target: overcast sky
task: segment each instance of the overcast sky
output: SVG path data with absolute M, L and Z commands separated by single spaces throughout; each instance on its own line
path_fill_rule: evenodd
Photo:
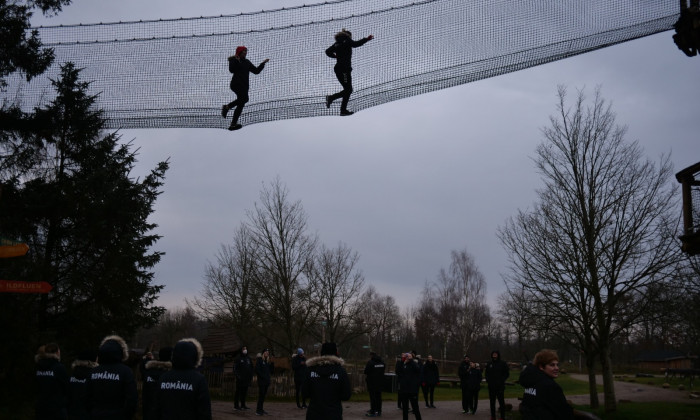
M 121 131 L 122 138 L 140 149 L 135 177 L 149 172 L 157 162 L 169 158 L 171 166 L 152 218 L 159 226 L 155 231 L 163 237 L 154 248 L 166 253 L 156 269 L 156 283 L 165 285 L 159 304 L 171 308 L 184 306 L 183 299 L 199 294 L 206 264 L 213 260 L 222 243 L 230 243 L 234 231 L 246 217 L 246 210 L 252 210 L 262 187 L 278 175 L 289 190 L 292 201 L 300 200 L 309 217 L 309 228 L 330 248 L 342 241 L 360 255 L 359 265 L 368 283 L 375 286 L 380 293 L 393 295 L 404 309 L 418 301 L 424 282 L 434 280 L 439 270 L 450 265 L 450 251 L 466 249 L 474 257 L 487 282 L 487 298 L 494 312 L 496 299 L 505 289 L 501 275 L 507 271 L 507 256 L 496 235 L 496 229 L 519 210 L 531 208 L 541 181 L 532 161 L 536 147 L 542 140 L 541 130 L 555 112 L 557 85 L 568 85 L 572 99 L 578 88 L 586 87 L 590 97 L 599 84 L 606 99 L 612 101 L 618 124 L 628 126 L 627 140 L 638 141 L 648 156 L 657 161 L 662 153 L 670 154 L 676 171 L 700 161 L 698 104 L 700 57 L 688 58 L 675 47 L 670 31 L 557 62 L 367 109 L 350 117 L 321 117 L 256 124 L 235 132 L 218 129 L 158 129 Z M 77 0 L 51 20 L 35 19 L 35 24 L 64 24 L 219 15 L 315 3 L 311 0 L 204 0 L 188 2 L 160 0 Z M 269 58 L 268 67 L 279 64 L 259 51 L 249 57 L 254 63 Z

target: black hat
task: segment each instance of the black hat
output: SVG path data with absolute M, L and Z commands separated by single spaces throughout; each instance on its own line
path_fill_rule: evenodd
M 158 356 L 158 360 L 164 362 L 171 361 L 173 348 L 171 347 L 164 347 L 159 349 Z
M 332 342 L 327 342 L 322 344 L 321 351 L 321 355 L 337 355 L 337 348 L 336 343 Z

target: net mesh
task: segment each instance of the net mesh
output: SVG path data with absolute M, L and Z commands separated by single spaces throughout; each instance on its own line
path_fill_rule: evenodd
M 38 27 L 43 43 L 55 49 L 56 60 L 46 75 L 26 83 L 19 74 L 9 78 L 8 94 L 13 94 L 25 111 L 47 103 L 55 96 L 48 78 L 57 78 L 60 64 L 70 61 L 83 68 L 82 79 L 92 82 L 91 92 L 100 94 L 97 105 L 104 110 L 108 129 L 124 128 L 227 127 L 230 122 L 220 116 L 221 106 L 236 98 L 229 88 L 227 59 L 238 45 L 248 46 L 248 58 L 257 66 L 265 57 L 271 60 L 260 75 L 251 75 L 250 99 L 240 120 L 243 125 L 268 121 L 338 114 L 337 104 L 326 110 L 324 96 L 341 90 L 333 71 L 335 61 L 323 54 L 341 28 L 352 30 L 354 40 L 373 34 L 376 38 L 353 52 L 353 92 L 349 108 L 356 111 L 405 98 L 535 66 L 671 29 L 679 16 L 679 0 L 640 0 L 636 1 L 582 0 L 339 0 L 325 3 L 235 15 L 164 20 Z

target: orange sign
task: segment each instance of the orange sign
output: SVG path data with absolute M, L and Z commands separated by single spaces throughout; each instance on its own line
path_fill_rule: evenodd
M 11 293 L 48 293 L 53 287 L 47 282 L 14 281 L 6 280 L 0 280 L 0 292 Z
M 29 251 L 29 245 L 22 243 L 11 245 L 0 245 L 0 258 L 10 258 L 14 257 L 23 256 Z

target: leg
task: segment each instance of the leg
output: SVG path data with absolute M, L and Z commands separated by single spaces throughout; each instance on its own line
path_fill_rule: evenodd
M 422 419 L 420 411 L 419 412 L 418 394 L 410 394 L 410 401 L 413 412 L 415 416 L 416 420 L 420 420 Z
M 465 384 L 463 384 L 461 388 L 462 394 L 462 407 L 464 412 L 468 412 L 469 408 L 468 395 L 468 390 Z
M 495 420 L 496 412 L 495 406 L 496 396 L 496 390 L 489 388 L 489 399 L 491 418 Z
M 381 415 L 382 409 L 382 399 L 381 390 L 380 390 L 376 392 L 376 396 L 377 412 L 380 416 Z
M 403 393 L 399 393 L 399 401 L 402 407 L 402 415 L 403 420 L 408 420 L 409 403 L 409 399 L 408 394 Z
M 296 403 L 298 408 L 301 408 L 300 399 L 301 381 L 295 380 L 295 395 Z
M 263 407 L 263 405 L 267 390 L 267 385 L 260 385 L 259 383 L 259 391 L 256 409 L 256 412 L 260 413 L 264 412 Z
M 499 388 L 497 396 L 499 404 L 500 419 L 505 419 L 505 407 L 504 392 L 504 388 Z
M 435 408 L 434 403 L 434 393 L 436 385 L 434 384 L 430 385 L 428 385 L 429 389 L 429 393 L 430 407 Z
M 422 391 L 424 398 L 426 407 L 428 407 L 430 406 L 429 401 L 429 395 L 428 397 L 429 391 L 429 386 L 426 384 L 421 386 Z
M 341 109 L 341 114 L 349 112 L 347 109 L 348 102 L 351 94 L 353 91 L 351 75 L 351 72 L 336 71 L 336 76 L 343 88 L 343 90 L 332 95 L 327 98 L 327 105 L 339 98 L 342 98 Z
M 230 129 L 238 125 L 238 121 L 245 105 L 249 101 L 248 90 L 240 90 L 236 91 L 237 99 L 233 102 L 229 104 L 229 108 L 235 105 L 235 108 L 231 124 Z
M 471 404 L 472 412 L 473 413 L 475 413 L 477 409 L 479 389 L 477 388 L 473 393 L 472 406 Z
M 248 385 L 247 381 L 241 385 L 240 400 L 240 407 L 244 409 L 249 409 L 246 405 L 246 400 L 245 402 L 247 395 Z

